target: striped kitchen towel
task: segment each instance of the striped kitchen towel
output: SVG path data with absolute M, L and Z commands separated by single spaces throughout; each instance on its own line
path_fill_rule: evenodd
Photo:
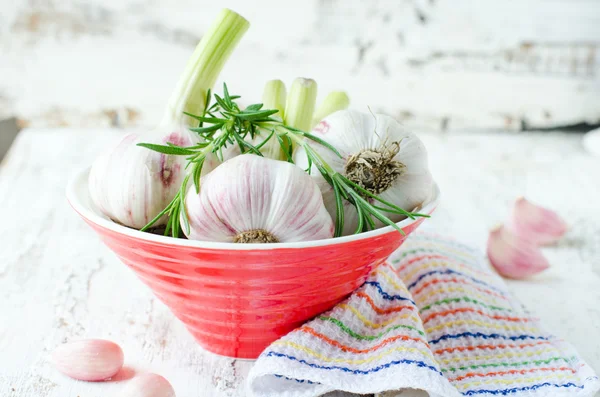
M 372 393 L 409 388 L 426 390 L 431 396 L 592 396 L 600 387 L 598 377 L 569 344 L 543 330 L 538 320 L 509 294 L 502 280 L 486 268 L 485 259 L 469 248 L 447 239 L 417 232 L 349 298 L 271 345 L 261 354 L 248 376 L 248 386 L 252 395 L 258 397 L 312 397 L 336 390 L 358 393 Z

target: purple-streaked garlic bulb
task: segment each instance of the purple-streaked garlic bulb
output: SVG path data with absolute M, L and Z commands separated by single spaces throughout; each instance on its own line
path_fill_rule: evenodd
M 406 130 L 392 117 L 380 114 L 364 113 L 348 110 L 343 110 L 334 113 L 324 119 L 313 129 L 312 134 L 324 140 L 338 150 L 342 157 L 338 157 L 335 153 L 321 145 L 311 142 L 309 143 L 332 168 L 369 192 L 407 211 L 412 211 L 423 204 L 432 195 L 433 179 L 429 171 L 427 152 L 423 143 L 416 135 Z M 313 165 L 311 173 L 322 192 L 325 205 L 332 217 L 336 218 L 336 203 L 333 189 Z M 344 222 L 343 235 L 354 234 L 358 225 L 358 215 L 355 207 L 349 201 L 344 201 Z M 308 168 L 308 161 L 303 148 L 299 148 L 294 155 L 294 162 L 303 169 Z M 395 222 L 404 219 L 404 215 L 384 212 L 389 219 Z M 381 222 L 376 220 L 376 224 L 382 226 Z M 370 197 L 369 202 L 375 203 Z
M 170 156 L 136 146 L 137 143 L 152 143 L 164 145 L 170 143 L 179 146 L 190 146 L 196 138 L 184 128 L 180 128 L 164 136 L 160 130 L 153 134 L 128 134 L 115 146 L 98 157 L 93 164 L 89 176 L 89 189 L 91 198 L 100 211 L 118 223 L 138 229 L 146 225 L 169 204 L 181 186 L 185 175 L 186 159 L 182 156 Z
M 278 243 L 317 240 L 333 237 L 334 224 L 323 203 L 320 191 L 313 179 L 299 168 L 289 163 L 249 154 L 244 154 L 227 161 L 201 179 L 199 194 L 192 185 L 186 195 L 185 206 L 190 226 L 189 233 L 184 229 L 188 238 L 196 240 L 241 243 Z
M 204 112 L 207 93 L 213 86 L 221 70 L 237 44 L 250 25 L 243 17 L 228 9 L 224 9 L 204 35 L 191 57 L 169 102 L 161 124 L 155 129 L 143 134 L 128 134 L 115 146 L 103 154 L 93 163 L 89 177 L 89 188 L 91 199 L 101 212 L 113 220 L 127 226 L 139 229 L 145 226 L 159 214 L 173 199 L 180 188 L 185 177 L 185 166 L 187 162 L 184 156 L 166 155 L 136 145 L 140 143 L 147 143 L 163 145 L 169 143 L 179 146 L 189 146 L 198 142 L 200 136 L 188 130 L 198 125 L 198 121 L 186 114 L 200 115 Z M 153 225 L 158 226 L 166 222 L 166 216 Z

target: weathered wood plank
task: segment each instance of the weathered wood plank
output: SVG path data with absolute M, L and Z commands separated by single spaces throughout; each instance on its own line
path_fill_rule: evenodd
M 594 0 L 539 0 L 498 2 L 494 0 L 375 0 L 312 0 L 300 2 L 254 1 L 234 0 L 200 5 L 189 0 L 160 3 L 149 1 L 49 1 L 15 0 L 3 5 L 0 26 L 0 115 L 16 114 L 24 124 L 35 126 L 70 126 L 151 125 L 158 121 L 164 104 L 192 48 L 220 7 L 230 6 L 252 21 L 252 28 L 222 75 L 232 88 L 250 101 L 259 100 L 264 82 L 275 77 L 291 81 L 296 75 L 316 78 L 324 95 L 329 89 L 348 89 L 355 107 L 386 110 L 411 126 L 445 130 L 475 127 L 516 130 L 535 127 L 549 127 L 585 122 L 600 123 L 600 3 Z

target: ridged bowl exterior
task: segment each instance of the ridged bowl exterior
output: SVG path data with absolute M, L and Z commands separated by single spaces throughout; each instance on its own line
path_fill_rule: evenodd
M 186 326 L 203 348 L 220 355 L 239 358 L 255 358 L 272 342 L 316 315 L 331 308 L 363 283 L 371 271 L 386 259 L 424 219 L 420 217 L 403 227 L 406 236 L 394 231 L 339 243 L 319 244 L 288 248 L 262 247 L 255 249 L 237 249 L 185 244 L 180 240 L 161 237 L 149 238 L 147 234 L 97 219 L 84 207 L 89 204 L 89 197 L 81 198 L 82 188 L 70 187 L 68 195 L 72 206 L 99 235 L 102 240 L 171 310 Z M 234 244 L 221 244 L 228 248 Z

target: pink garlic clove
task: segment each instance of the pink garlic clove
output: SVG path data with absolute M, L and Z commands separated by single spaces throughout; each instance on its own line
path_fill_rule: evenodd
M 567 232 L 567 224 L 556 212 L 537 205 L 522 197 L 516 200 L 508 226 L 514 234 L 538 244 L 549 244 L 557 241 Z
M 510 278 L 517 279 L 521 279 L 538 273 L 550 267 L 549 264 L 537 245 L 531 241 L 513 234 L 505 226 L 500 226 L 490 232 L 487 247 L 487 255 L 492 265 L 500 275 Z
M 129 381 L 118 397 L 175 397 L 175 391 L 169 382 L 162 376 L 150 373 L 137 376 L 130 381 Z
M 110 378 L 117 374 L 123 365 L 124 357 L 122 349 L 116 344 L 112 342 L 104 340 L 82 340 L 64 344 L 56 348 L 52 355 L 52 361 L 56 369 L 62 373 L 72 378 L 85 381 L 102 381 Z

